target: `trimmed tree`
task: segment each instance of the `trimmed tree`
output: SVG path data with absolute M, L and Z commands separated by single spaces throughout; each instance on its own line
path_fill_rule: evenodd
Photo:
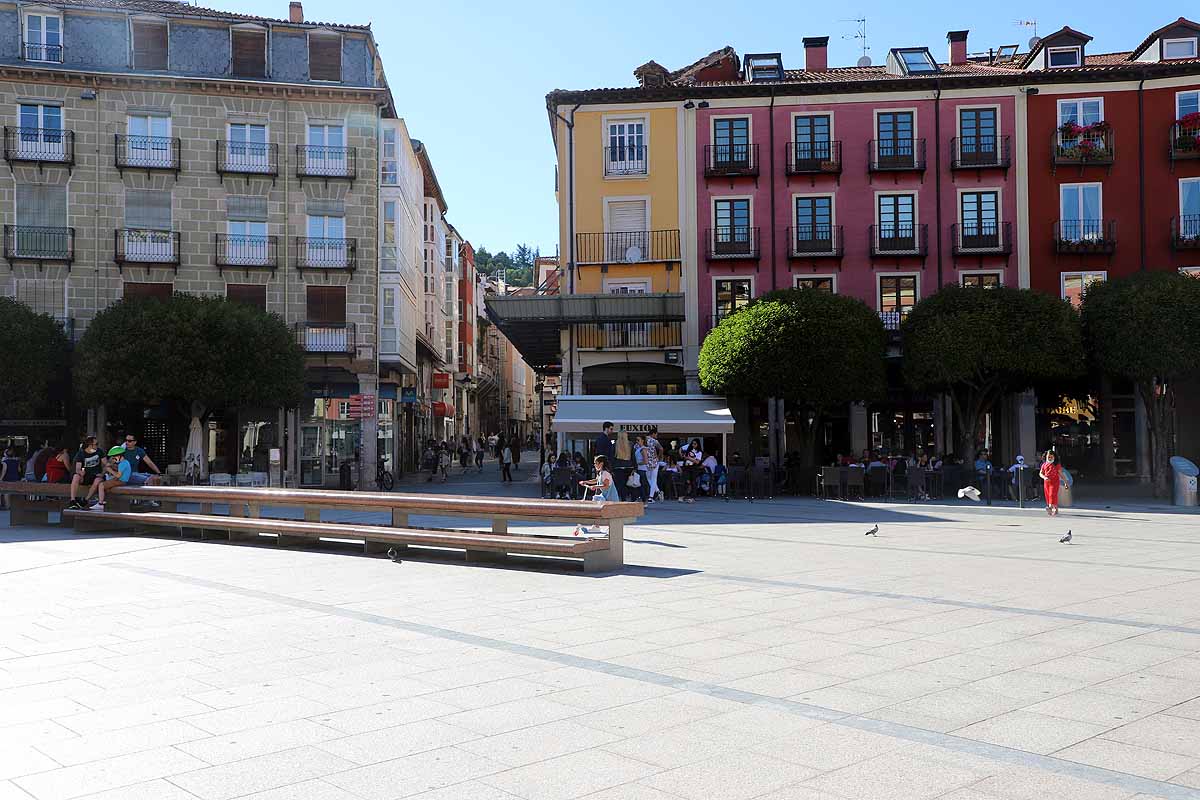
M 0 351 L 0 397 L 4 397 L 5 415 L 12 418 L 34 417 L 57 404 L 53 396 L 55 386 L 62 387 L 70 364 L 69 342 L 60 323 L 50 316 L 38 313 L 13 298 L 0 297 L 0 328 L 12 333 Z M 56 398 L 65 402 L 65 398 Z
M 1078 315 L 1068 303 L 1053 296 L 1024 289 L 1004 287 L 985 288 L 948 285 L 918 302 L 901 326 L 905 381 L 915 390 L 931 394 L 942 393 L 950 396 L 958 425 L 955 452 L 964 459 L 972 460 L 981 415 L 1005 394 L 1021 392 L 1042 381 L 1071 379 L 1083 373 L 1082 340 Z
M 210 409 L 255 406 L 275 407 L 297 405 L 303 395 L 304 353 L 281 318 L 244 304 L 221 298 L 176 294 L 167 300 L 128 298 L 98 313 L 78 345 L 74 381 L 81 400 L 90 404 L 126 402 L 148 404 L 169 400 L 183 415 L 191 415 L 198 404 L 203 415 Z
M 809 289 L 791 289 L 768 293 L 725 319 L 705 337 L 699 357 L 699 376 L 704 389 L 727 395 L 754 398 L 783 398 L 791 414 L 804 417 L 804 423 L 795 427 L 801 434 L 808 463 L 812 463 L 815 433 L 824 414 L 852 403 L 871 401 L 883 395 L 886 389 L 885 359 L 888 336 L 877 313 L 855 298 Z M 810 413 L 814 424 L 807 425 Z
M 1085 293 L 1082 311 L 1083 328 L 1091 358 L 1102 372 L 1132 381 L 1145 407 L 1150 440 L 1152 477 L 1155 495 L 1163 498 L 1170 494 L 1169 460 L 1175 437 L 1176 384 L 1181 380 L 1195 378 L 1200 371 L 1200 280 L 1173 272 L 1140 272 L 1128 277 L 1093 283 Z

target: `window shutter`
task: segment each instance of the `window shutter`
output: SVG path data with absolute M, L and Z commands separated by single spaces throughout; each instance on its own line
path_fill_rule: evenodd
M 132 24 L 134 48 L 134 67 L 139 69 L 164 70 L 168 68 L 167 53 L 168 28 L 166 23 L 152 22 L 136 22 Z
M 137 190 L 127 189 L 125 197 L 125 228 L 134 229 L 171 230 L 171 191 Z
M 66 207 L 67 195 L 66 186 L 26 185 L 17 184 L 16 197 L 16 225 L 21 226 L 63 228 L 67 226 L 67 212 Z
M 147 283 L 125 282 L 123 289 L 124 298 L 152 298 L 165 300 L 170 299 L 173 288 L 172 283 Z
M 341 36 L 329 35 L 310 34 L 308 41 L 309 45 L 309 76 L 312 80 L 341 82 Z
M 344 325 L 346 321 L 346 288 L 341 286 L 308 286 L 307 291 L 307 319 L 310 324 Z
M 226 197 L 227 216 L 230 220 L 260 222 L 266 222 L 268 218 L 267 198 L 258 196 L 243 196 L 231 195 Z
M 306 205 L 306 213 L 310 216 L 320 216 L 345 217 L 345 205 L 344 200 L 336 199 L 315 199 L 308 199 Z
M 246 30 L 234 29 L 232 33 L 232 72 L 235 77 L 265 78 L 265 32 L 256 30 Z
M 643 199 L 636 201 L 619 201 L 609 203 L 609 231 L 614 232 L 620 232 L 643 231 L 647 229 L 646 216 L 646 203 Z
M 261 310 L 266 310 L 266 285 L 237 284 L 227 284 L 227 300 L 252 306 Z

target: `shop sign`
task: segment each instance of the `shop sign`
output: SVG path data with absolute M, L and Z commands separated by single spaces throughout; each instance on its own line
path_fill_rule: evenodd
M 451 384 L 451 376 L 449 373 L 441 372 L 434 372 L 432 375 L 432 388 L 437 389 L 448 389 Z
M 402 403 L 415 404 L 417 401 L 417 392 L 416 387 L 402 387 L 400 390 L 400 400 Z

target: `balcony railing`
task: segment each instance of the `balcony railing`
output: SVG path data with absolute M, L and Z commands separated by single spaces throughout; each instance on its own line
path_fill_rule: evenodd
M 1185 215 L 1180 217 L 1173 218 L 1171 224 L 1171 234 L 1173 250 L 1191 250 L 1200 249 L 1200 215 Z
M 876 172 L 924 171 L 926 167 L 925 141 L 922 137 L 914 139 L 897 139 L 871 140 L 868 144 L 869 171 Z
M 785 167 L 787 175 L 812 174 L 840 174 L 842 170 L 841 149 L 841 141 L 820 141 L 816 142 L 789 142 L 785 151 Z
M 1008 168 L 1011 164 L 1010 136 L 974 135 L 970 136 L 955 137 L 951 141 L 951 169 L 959 169 Z
M 227 173 L 240 174 L 254 174 L 275 177 L 278 173 L 278 149 L 275 143 L 259 143 L 216 140 L 216 148 L 217 172 L 222 175 Z
M 606 177 L 637 176 L 643 176 L 647 174 L 647 150 L 644 146 L 626 145 L 621 146 L 611 145 L 603 148 L 604 166 L 604 173 Z
M 910 308 L 900 310 L 891 310 L 878 312 L 885 329 L 890 332 L 897 332 L 910 312 Z
M 168 230 L 149 229 L 116 229 L 114 233 L 114 259 L 119 266 L 127 263 L 177 266 L 180 262 L 180 233 Z
M 4 225 L 4 256 L 7 261 L 24 260 L 43 262 L 61 262 L 72 263 L 74 254 L 74 227 L 52 227 Z
M 1068 135 L 1057 129 L 1052 138 L 1052 155 L 1054 165 L 1112 165 L 1115 159 L 1115 144 L 1112 130 L 1088 130 L 1075 135 Z
M 337 178 L 347 178 L 353 180 L 356 174 L 356 147 L 317 146 L 313 145 L 296 145 L 297 176 L 302 177 Z
M 708 260 L 741 259 L 758 259 L 760 255 L 760 240 L 758 228 L 745 226 L 723 226 L 706 230 L 705 236 Z
M 1011 225 L 1007 222 L 975 222 L 963 224 L 954 224 L 951 227 L 953 255 L 1008 255 L 1012 253 Z
M 593 350 L 618 349 L 662 349 L 680 347 L 682 343 L 682 323 L 678 321 L 658 322 L 588 324 L 576 326 L 576 343 L 578 348 Z
M 273 235 L 261 236 L 216 234 L 214 242 L 215 265 L 221 270 L 225 268 L 264 268 L 274 270 L 278 267 L 278 237 Z
M 843 225 L 801 225 L 794 228 L 787 228 L 787 239 L 789 243 L 789 257 L 798 259 L 826 257 L 839 257 L 843 255 Z
M 348 238 L 313 237 L 296 237 L 295 241 L 296 267 L 302 269 L 349 270 L 353 271 L 356 267 L 356 239 Z
M 927 252 L 927 224 L 869 225 L 868 234 L 871 257 L 904 256 L 925 256 Z
M 1116 249 L 1116 224 L 1114 220 L 1065 220 L 1054 223 L 1055 248 L 1058 253 L 1075 254 L 1112 254 Z
M 64 47 L 60 44 L 42 44 L 25 42 L 22 46 L 22 57 L 24 61 L 59 63 L 64 63 Z
M 5 126 L 4 131 L 4 157 L 8 162 L 19 161 L 65 164 L 70 165 L 74 164 L 74 131 L 55 128 L 11 127 Z
M 705 177 L 753 177 L 759 175 L 759 144 L 737 144 L 713 145 L 704 146 Z
M 1200 126 L 1187 126 L 1176 123 L 1171 127 L 1170 142 L 1170 153 L 1172 160 L 1195 159 L 1200 157 Z
M 356 350 L 356 326 L 352 323 L 337 324 L 300 322 L 294 325 L 295 340 L 307 353 L 326 354 L 354 354 Z
M 576 261 L 577 265 L 680 261 L 680 233 L 677 228 L 663 230 L 613 232 L 607 233 L 580 233 L 576 235 Z
M 115 134 L 115 164 L 119 170 L 127 168 L 154 170 L 180 170 L 180 160 L 181 139 L 173 137 L 134 136 Z

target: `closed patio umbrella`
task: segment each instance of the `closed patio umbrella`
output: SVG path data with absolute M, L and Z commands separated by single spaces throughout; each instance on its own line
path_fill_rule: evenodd
M 207 463 L 203 454 L 203 431 L 198 407 L 193 405 L 193 414 L 190 425 L 188 441 L 184 461 L 185 474 L 189 477 L 196 473 L 202 481 L 207 477 Z

